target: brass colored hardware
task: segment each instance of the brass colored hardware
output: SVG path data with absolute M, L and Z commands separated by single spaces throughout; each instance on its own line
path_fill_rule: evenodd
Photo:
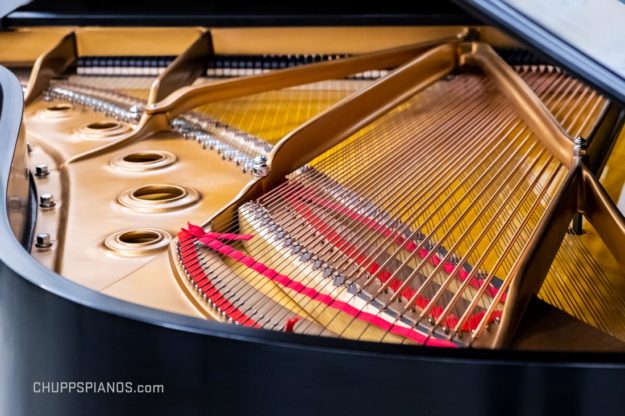
M 150 213 L 155 213 L 171 211 L 181 209 L 189 206 L 195 203 L 200 199 L 200 195 L 195 189 L 182 187 L 176 185 L 156 184 L 141 186 L 128 190 L 119 196 L 118 201 L 121 205 L 132 209 L 139 212 Z
M 169 152 L 156 150 L 145 150 L 147 151 L 130 152 L 132 153 L 123 154 L 115 158 L 111 161 L 111 165 L 120 169 L 131 172 L 146 172 L 167 167 L 175 163 L 177 159 L 175 155 Z
M 152 254 L 166 248 L 171 239 L 171 235 L 165 231 L 152 228 L 143 228 L 120 231 L 106 238 L 104 243 L 107 248 L 118 254 L 132 256 L 140 256 Z
M 72 32 L 63 37 L 58 43 L 45 53 L 38 58 L 33 67 L 25 95 L 25 104 L 29 106 L 48 86 L 51 79 L 59 75 L 69 67 L 75 63 L 77 59 L 77 50 L 75 34 Z

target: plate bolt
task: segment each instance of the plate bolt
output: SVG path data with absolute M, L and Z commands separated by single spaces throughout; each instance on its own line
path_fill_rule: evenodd
M 36 235 L 35 247 L 40 248 L 48 248 L 52 246 L 52 244 L 51 235 L 47 233 L 40 233 Z
M 255 177 L 263 177 L 267 176 L 268 172 L 267 157 L 263 155 L 257 155 L 253 160 L 252 172 Z
M 50 208 L 55 207 L 56 203 L 52 194 L 42 194 L 39 199 L 39 203 L 40 207 L 45 208 Z
M 37 164 L 35 167 L 35 176 L 40 177 L 46 177 L 50 174 L 48 166 L 45 164 Z

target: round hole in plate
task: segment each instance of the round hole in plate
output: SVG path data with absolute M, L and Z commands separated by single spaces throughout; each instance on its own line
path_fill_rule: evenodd
M 51 121 L 61 121 L 66 119 L 72 115 L 74 108 L 71 104 L 62 102 L 57 102 L 55 103 L 51 103 L 45 107 L 37 111 L 37 114 L 40 118 Z
M 123 161 L 129 163 L 138 163 L 142 164 L 151 163 L 162 161 L 165 157 L 162 153 L 154 152 L 134 152 L 136 153 L 131 153 L 127 155 L 122 158 Z
M 147 150 L 143 151 L 138 151 L 118 156 L 111 161 L 111 165 L 124 170 L 136 172 L 147 171 L 163 168 L 175 163 L 177 159 L 175 155 L 169 152 L 157 150 Z
M 186 195 L 186 191 L 181 187 L 173 185 L 146 185 L 138 188 L 131 193 L 131 197 L 138 200 L 145 201 L 168 202 L 177 200 L 184 197 Z
M 129 131 L 132 129 L 127 124 L 111 120 L 102 120 L 98 121 L 92 122 L 78 129 L 77 134 L 83 139 L 93 140 L 106 139 L 112 139 Z
M 171 239 L 171 235 L 167 232 L 163 230 L 151 228 L 142 228 L 120 231 L 111 235 L 105 239 L 104 244 L 107 248 L 117 253 L 117 254 L 134 256 L 139 255 L 148 255 L 165 248 L 169 243 Z
M 143 230 L 133 230 L 124 232 L 118 236 L 119 241 L 125 244 L 132 245 L 143 245 L 153 243 L 159 241 L 162 237 L 162 235 L 154 230 L 145 229 Z
M 200 195 L 195 189 L 175 185 L 165 184 L 149 184 L 130 189 L 121 194 L 118 199 L 119 204 L 139 212 L 151 213 L 166 212 L 184 208 L 195 203 L 200 200 Z
M 73 107 L 69 104 L 59 103 L 61 104 L 54 104 L 47 107 L 46 108 L 47 111 L 56 112 L 67 111 L 72 109 Z
M 97 130 L 108 130 L 120 127 L 120 124 L 116 122 L 110 121 L 99 121 L 101 122 L 97 122 L 91 123 L 86 126 L 88 129 Z

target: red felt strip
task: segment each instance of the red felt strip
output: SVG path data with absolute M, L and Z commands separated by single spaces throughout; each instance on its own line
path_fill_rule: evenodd
M 294 329 L 295 324 L 300 320 L 300 317 L 298 316 L 292 318 L 287 320 L 285 324 L 284 331 L 287 333 L 292 333 Z
M 400 335 L 413 340 L 423 345 L 443 347 L 457 347 L 453 342 L 429 337 L 411 328 L 407 328 L 397 324 L 393 324 L 373 314 L 359 310 L 348 303 L 334 299 L 330 296 L 322 293 L 312 288 L 306 286 L 258 262 L 251 257 L 219 241 L 220 236 L 214 236 L 214 238 L 207 238 L 199 237 L 204 245 L 223 255 L 227 256 L 235 260 L 244 265 L 257 271 L 262 275 L 286 288 L 287 288 L 355 318 L 369 323 L 379 328 L 394 334 Z
M 246 315 L 227 300 L 211 283 L 209 278 L 205 273 L 199 262 L 196 250 L 188 250 L 190 242 L 192 247 L 195 236 L 188 231 L 183 229 L 178 235 L 181 246 L 186 248 L 184 254 L 181 254 L 183 263 L 187 269 L 193 269 L 197 271 L 191 277 L 194 283 L 203 283 L 197 287 L 217 306 L 221 309 L 235 322 L 245 326 L 261 328 L 261 325 Z

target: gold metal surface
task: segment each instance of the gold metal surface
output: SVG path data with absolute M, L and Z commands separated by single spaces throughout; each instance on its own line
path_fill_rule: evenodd
M 98 121 L 89 123 L 77 129 L 74 134 L 78 135 L 79 139 L 90 140 L 107 140 L 114 139 L 121 135 L 130 131 L 131 127 L 126 124 L 112 120 L 108 120 L 106 121 Z
M 72 30 L 65 28 L 26 28 L 7 31 L 0 32 L 0 42 L 3 46 L 0 50 L 0 64 L 10 67 L 19 66 L 32 66 L 35 61 L 60 42 Z
M 288 87 L 331 79 L 339 79 L 346 76 L 373 69 L 383 69 L 400 65 L 422 52 L 434 46 L 451 40 L 447 38 L 424 42 L 388 50 L 379 51 L 334 61 L 322 62 L 274 71 L 239 79 L 229 80 L 203 85 L 181 89 L 155 106 L 147 109 L 147 114 L 153 115 L 167 112 L 170 117 L 178 115 L 206 103 L 239 97 Z
M 164 231 L 151 228 L 142 228 L 140 229 L 130 229 L 117 232 L 106 238 L 104 242 L 105 246 L 114 252 L 123 255 L 135 256 L 148 254 L 152 252 L 157 252 L 166 247 L 171 239 L 171 235 Z
M 212 52 L 212 46 L 211 33 L 207 31 L 199 35 L 199 36 L 186 50 L 177 56 L 177 57 L 153 83 L 147 101 L 148 105 L 152 105 L 168 96 L 179 88 L 192 84 L 195 79 L 202 75 L 204 68 L 204 64 Z
M 215 102 L 198 107 L 194 112 L 204 115 L 262 139 L 269 143 L 274 144 L 305 122 L 329 108 L 341 100 L 369 85 L 373 81 L 367 80 L 360 81 L 348 80 L 331 80 L 252 95 L 240 98 Z M 280 119 L 280 123 L 275 122 Z
M 103 116 L 81 108 L 73 110 L 71 117 L 49 119 L 40 117 L 41 110 L 56 103 L 38 101 L 28 108 L 25 124 L 33 151 L 29 157 L 29 164 L 33 170 L 35 164 L 46 163 L 51 172 L 47 178 L 35 178 L 39 193 L 49 192 L 55 195 L 58 202 L 54 210 L 40 213 L 36 231 L 52 233 L 55 244 L 49 251 L 33 253 L 62 274 L 94 289 L 101 290 L 154 257 L 154 251 L 142 256 L 119 256 L 105 247 L 104 242 L 109 235 L 131 228 L 159 228 L 173 235 L 185 220 L 199 221 L 231 199 L 249 179 L 238 168 L 212 152 L 202 150 L 196 143 L 184 140 L 173 134 L 162 134 L 125 148 L 117 154 L 106 155 L 83 164 L 77 163 L 69 169 L 59 168 L 63 161 L 79 149 L 85 149 L 100 144 L 102 140 L 86 140 L 73 133 L 93 121 L 112 121 Z M 174 212 L 156 212 L 150 215 L 119 205 L 117 198 L 126 190 L 142 187 L 151 183 L 171 184 L 197 190 L 204 197 L 195 204 Z M 130 155 L 130 160 L 141 160 L 146 156 L 163 156 L 147 169 L 127 169 L 126 165 L 136 163 L 125 161 L 125 165 L 118 164 Z M 147 202 L 147 210 L 161 211 Z M 110 267 L 100 267 L 107 263 Z
M 121 205 L 136 211 L 144 213 L 154 213 L 180 210 L 196 203 L 200 200 L 201 196 L 195 189 L 169 184 L 146 184 L 126 190 L 119 196 L 118 201 Z
M 173 153 L 157 150 L 147 150 L 149 151 L 131 152 L 121 154 L 117 157 L 111 160 L 111 165 L 124 171 L 131 172 L 143 172 L 151 170 L 160 169 L 171 165 L 177 161 L 177 157 Z
M 33 102 L 49 85 L 51 79 L 58 76 L 69 67 L 76 63 L 77 56 L 76 53 L 76 41 L 74 33 L 70 33 L 65 36 L 55 45 L 38 58 L 33 67 L 25 95 L 25 104 L 27 105 Z
M 425 42 L 453 38 L 463 38 L 467 32 L 467 28 L 463 26 L 434 26 L 412 27 L 312 27 L 308 28 L 294 27 L 236 28 L 211 28 L 215 53 L 231 55 L 260 54 L 360 54 L 409 45 L 416 41 Z
M 154 28 L 148 27 L 126 28 L 85 27 L 76 29 L 78 56 L 176 56 L 180 54 L 200 36 L 204 30 L 200 28 L 166 28 L 162 27 Z
M 572 165 L 573 143 L 553 116 L 531 90 L 518 76 L 495 52 L 491 47 L 484 43 L 474 42 L 469 45 L 470 51 L 460 56 L 461 64 L 465 63 L 477 65 L 493 79 L 508 98 L 512 104 L 513 103 L 524 120 L 537 135 L 548 150 L 565 166 L 570 168 Z
M 157 131 L 165 131 L 169 129 L 169 120 L 202 104 L 236 98 L 282 88 L 330 79 L 343 77 L 368 70 L 392 67 L 403 63 L 432 46 L 450 39 L 438 39 L 383 51 L 379 51 L 335 61 L 330 61 L 273 71 L 262 74 L 217 82 L 204 85 L 181 88 L 157 104 L 148 107 L 135 131 L 119 139 L 115 142 L 74 156 L 64 162 L 68 164 L 122 148 L 127 145 Z
M 580 203 L 579 211 L 583 213 L 593 226 L 623 270 L 625 270 L 625 219 L 622 214 L 615 205 L 604 188 L 589 170 L 583 166 L 582 171 L 583 184 L 581 188 Z

